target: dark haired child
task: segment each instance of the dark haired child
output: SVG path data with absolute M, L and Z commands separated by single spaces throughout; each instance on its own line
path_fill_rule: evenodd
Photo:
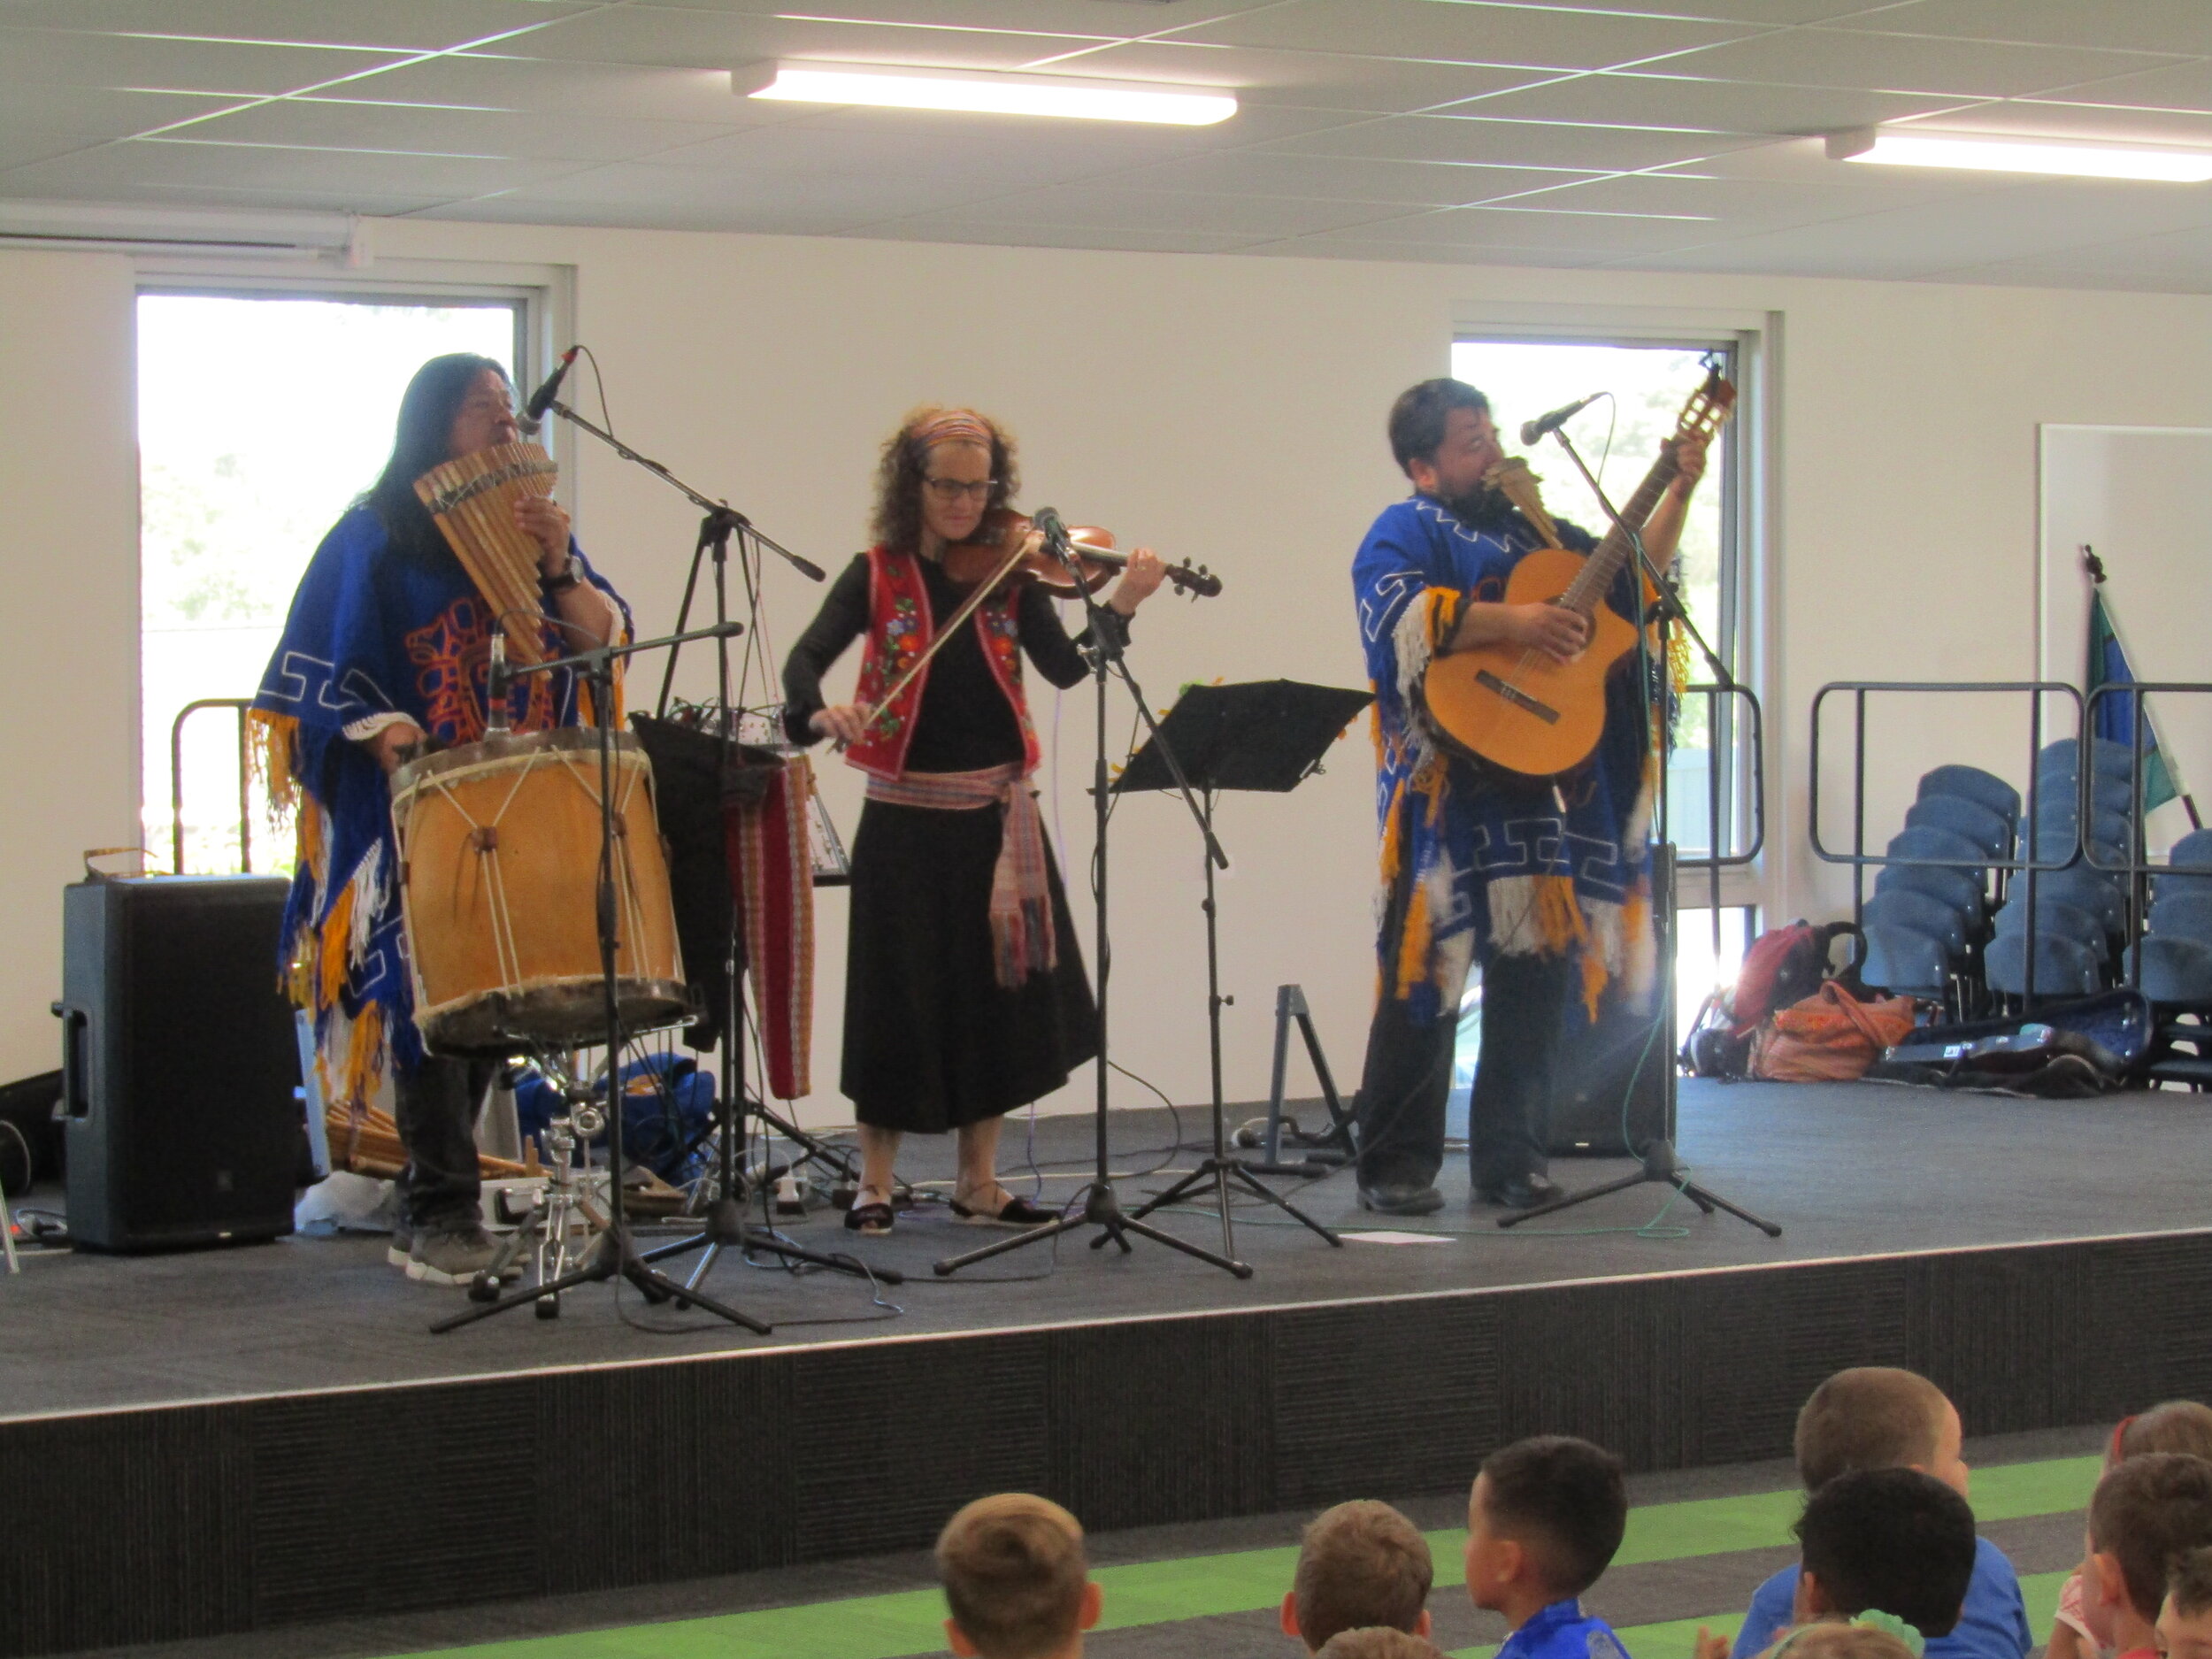
M 1801 1482 L 1809 1494 L 1842 1475 L 1875 1469 L 1909 1468 L 1937 1479 L 1965 1499 L 1970 1479 L 1962 1456 L 1962 1426 L 1955 1407 L 1933 1383 L 1912 1371 L 1889 1367 L 1856 1367 L 1838 1372 L 1816 1387 L 1801 1411 L 1795 1431 L 1794 1455 Z M 1955 1626 L 1926 1643 L 1927 1659 L 2026 1659 L 2034 1646 L 2016 1575 L 2004 1554 L 1985 1540 L 1978 1540 L 1974 1570 Z M 1793 1621 L 1800 1567 L 1785 1567 L 1758 1588 L 1732 1647 L 1733 1659 L 1753 1659 Z
M 1548 1435 L 1515 1442 L 1486 1458 L 1471 1492 L 1464 1578 L 1475 1606 L 1503 1615 L 1511 1632 L 1495 1659 L 1627 1659 L 1617 1636 L 1603 1620 L 1585 1613 L 1578 1598 L 1601 1578 L 1620 1545 L 1625 1529 L 1627 1504 L 1620 1461 L 1609 1453 L 1583 1440 Z
M 2176 1559 L 2212 1545 L 2212 1463 L 2184 1453 L 2150 1453 L 2125 1460 L 2105 1474 L 2093 1494 L 2089 1510 L 2085 1556 L 2081 1570 L 2085 1587 L 2084 1609 L 2093 1638 L 2126 1659 L 2159 1659 L 2156 1624 L 2168 1595 L 2170 1571 Z

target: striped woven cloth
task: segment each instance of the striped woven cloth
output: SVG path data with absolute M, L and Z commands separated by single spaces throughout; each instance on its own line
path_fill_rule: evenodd
M 869 779 L 868 797 L 890 804 L 944 810 L 972 810 L 997 803 L 1002 808 L 1002 842 L 995 871 L 989 912 L 997 983 L 1011 989 L 1033 973 L 1049 972 L 1056 966 L 1056 945 L 1041 824 L 1034 795 L 1017 763 L 968 772 L 905 772 L 895 780 Z

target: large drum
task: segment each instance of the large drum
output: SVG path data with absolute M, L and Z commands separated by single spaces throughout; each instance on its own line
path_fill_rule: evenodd
M 603 838 L 597 733 L 567 728 L 525 734 L 503 734 L 418 759 L 398 769 L 391 781 L 403 909 L 419 1027 L 428 1048 L 449 1055 L 506 1054 L 534 1044 L 573 1045 L 595 1041 L 606 1029 L 595 898 Z M 649 764 L 634 736 L 614 736 L 616 961 L 622 1024 L 631 1033 L 680 1022 L 688 1010 Z

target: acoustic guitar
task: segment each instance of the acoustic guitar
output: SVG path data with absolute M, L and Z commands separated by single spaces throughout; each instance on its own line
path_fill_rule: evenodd
M 1632 550 L 1627 530 L 1640 531 L 1678 471 L 1670 441 L 1633 495 L 1619 509 L 1621 520 L 1587 557 L 1548 544 L 1528 551 L 1509 572 L 1503 603 L 1553 603 L 1578 611 L 1592 623 L 1589 644 L 1565 664 L 1539 651 L 1508 644 L 1435 656 L 1419 687 L 1419 710 L 1432 735 L 1446 749 L 1525 775 L 1548 778 L 1574 768 L 1595 749 L 1604 728 L 1606 678 L 1615 663 L 1636 644 L 1636 627 L 1605 603 L 1605 596 Z M 1736 390 L 1715 368 L 1682 409 L 1674 440 L 1695 434 L 1710 438 L 1732 412 Z M 1521 460 L 1508 458 L 1488 475 L 1550 542 L 1556 530 L 1534 494 L 1534 480 Z

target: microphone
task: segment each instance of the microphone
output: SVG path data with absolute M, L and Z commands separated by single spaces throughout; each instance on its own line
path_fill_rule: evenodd
M 1043 534 L 1048 545 L 1056 550 L 1064 550 L 1070 542 L 1070 534 L 1061 516 L 1051 507 L 1041 507 L 1030 515 L 1033 526 Z
M 1607 394 L 1601 392 L 1590 395 L 1523 424 L 1520 429 L 1520 441 L 1525 445 L 1533 445 L 1545 435 L 1559 428 L 1580 411 Z
M 560 357 L 554 370 L 530 396 L 524 407 L 520 424 L 525 423 L 534 432 L 554 401 L 559 388 L 581 349 L 580 345 L 572 345 Z
M 511 679 L 507 657 L 504 626 L 495 626 L 490 638 L 487 691 L 487 733 L 494 735 L 505 734 L 510 726 L 509 695 Z

